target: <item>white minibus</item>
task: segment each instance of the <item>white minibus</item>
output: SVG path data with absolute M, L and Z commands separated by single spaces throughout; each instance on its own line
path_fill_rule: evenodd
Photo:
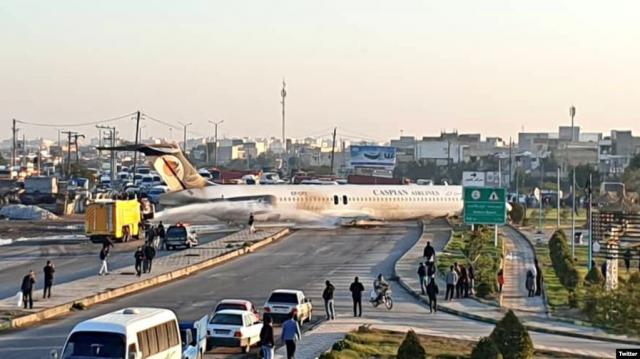
M 67 339 L 61 355 L 61 359 L 148 359 L 160 358 L 167 359 L 181 359 L 182 352 L 180 334 L 176 314 L 170 310 L 157 308 L 126 308 L 81 322 L 74 327 Z M 58 357 L 53 352 L 52 357 Z

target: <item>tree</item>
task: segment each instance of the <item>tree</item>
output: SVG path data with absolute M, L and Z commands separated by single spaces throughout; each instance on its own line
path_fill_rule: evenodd
M 2 155 L 1 153 L 0 156 L 0 165 L 5 166 L 7 165 L 7 162 Z
M 470 358 L 473 359 L 502 359 L 502 355 L 499 350 L 495 343 L 488 337 L 484 337 L 478 342 L 472 351 Z
M 622 176 L 621 180 L 625 185 L 625 190 L 631 192 L 640 192 L 640 169 L 633 169 L 630 167 L 625 170 Z
M 427 357 L 425 349 L 423 348 L 417 335 L 413 330 L 409 330 L 406 335 L 398 350 L 397 359 L 426 359 Z
M 638 154 L 632 158 L 627 168 L 632 170 L 636 170 L 640 169 L 640 154 Z
M 601 285 L 603 284 L 605 280 L 603 275 L 598 267 L 599 266 L 593 266 L 589 271 L 585 277 L 585 284 L 590 285 Z
M 532 341 L 526 329 L 511 309 L 506 314 L 496 325 L 489 338 L 493 341 L 500 351 L 505 359 L 525 359 L 533 357 L 534 350 Z

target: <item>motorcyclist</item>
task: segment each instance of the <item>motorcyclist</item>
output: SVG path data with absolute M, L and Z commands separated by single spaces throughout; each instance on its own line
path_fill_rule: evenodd
M 389 285 L 387 281 L 384 278 L 382 274 L 379 274 L 375 280 L 374 281 L 373 286 L 375 291 L 377 295 L 377 301 L 380 302 L 388 290 L 389 289 Z

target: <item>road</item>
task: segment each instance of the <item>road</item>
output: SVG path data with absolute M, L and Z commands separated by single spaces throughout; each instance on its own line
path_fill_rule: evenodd
M 53 293 L 55 295 L 55 285 L 85 277 L 96 275 L 100 265 L 98 255 L 102 245 L 92 243 L 83 236 L 79 238 L 77 234 L 57 237 L 48 237 L 44 239 L 20 241 L 0 247 L 0 299 L 12 296 L 19 290 L 22 278 L 31 269 L 35 270 L 37 280 L 35 295 L 39 295 L 43 286 L 43 274 L 42 270 L 47 260 L 51 260 L 55 265 L 56 269 Z M 127 243 L 116 243 L 109 259 L 109 269 L 113 270 L 133 265 L 133 253 L 137 246 L 141 245 L 143 241 L 135 241 Z M 204 244 L 220 238 L 230 233 L 208 233 L 204 231 L 199 237 L 200 242 Z M 169 251 L 158 251 L 158 256 L 163 256 L 175 252 Z
M 37 327 L 3 333 L 0 337 L 0 357 L 7 359 L 20 358 L 45 358 L 51 348 L 60 346 L 71 328 L 79 321 L 124 307 L 142 305 L 164 307 L 175 310 L 181 320 L 195 320 L 210 311 L 217 301 L 223 298 L 243 298 L 251 300 L 260 308 L 271 290 L 278 288 L 301 288 L 311 297 L 315 306 L 315 317 L 323 316 L 321 293 L 326 278 L 335 283 L 338 315 L 342 319 L 350 319 L 350 303 L 348 285 L 356 275 L 360 276 L 368 291 L 371 287 L 372 278 L 379 273 L 390 276 L 396 260 L 414 244 L 418 230 L 415 226 L 407 227 L 399 226 L 369 229 L 349 228 L 330 230 L 299 230 L 287 238 L 264 249 L 195 275 L 187 279 L 175 282 L 114 301 L 94 306 L 84 312 L 76 312 L 64 318 L 47 322 Z M 388 312 L 380 308 L 374 309 L 365 303 L 364 317 L 379 324 L 395 325 L 405 329 L 412 327 L 442 335 L 459 336 L 476 339 L 489 333 L 493 329 L 491 325 L 443 313 L 429 315 L 426 308 L 400 289 L 397 284 L 392 284 L 396 304 L 393 310 Z M 584 350 L 610 355 L 618 344 L 537 333 L 530 333 L 537 347 Z M 434 231 L 433 236 L 446 236 L 448 231 Z

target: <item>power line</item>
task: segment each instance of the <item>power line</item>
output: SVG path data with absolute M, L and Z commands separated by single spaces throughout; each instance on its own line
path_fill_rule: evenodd
M 28 121 L 16 120 L 16 122 L 27 125 L 45 127 L 71 127 L 92 126 L 97 125 L 105 123 L 117 121 L 133 115 L 137 112 L 133 112 L 128 114 L 103 120 L 71 124 L 60 124 L 42 123 L 30 122 Z

